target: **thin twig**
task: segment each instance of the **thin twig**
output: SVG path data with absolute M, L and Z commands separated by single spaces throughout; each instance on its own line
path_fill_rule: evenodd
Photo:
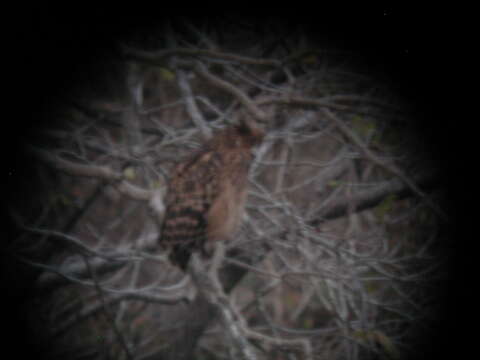
M 101 303 L 102 309 L 116 336 L 128 359 L 130 360 L 134 360 L 133 355 L 125 339 L 123 334 L 118 327 L 115 321 L 114 317 L 110 312 L 108 305 L 108 303 L 105 298 L 103 292 L 93 268 L 90 267 L 89 260 L 85 255 L 83 258 L 85 262 L 86 267 L 90 273 L 96 288 Z
M 407 185 L 416 195 L 425 200 L 426 204 L 444 221 L 448 221 L 448 217 L 419 187 L 396 166 L 393 164 L 388 164 L 375 155 L 349 127 L 327 108 L 322 109 L 323 113 L 327 115 L 330 120 L 334 122 L 338 129 L 354 143 L 365 156 L 373 162 L 387 171 L 401 179 L 401 181 Z
M 201 57 L 213 59 L 245 64 L 246 65 L 256 65 L 276 67 L 280 65 L 279 60 L 269 59 L 264 59 L 252 58 L 229 53 L 225 53 L 217 51 L 204 49 L 180 48 L 157 51 L 146 51 L 130 47 L 120 43 L 120 46 L 125 55 L 130 56 L 137 60 L 146 61 L 156 65 L 164 65 L 167 59 L 174 56 L 193 57 Z
M 217 308 L 220 313 L 225 330 L 227 330 L 236 349 L 241 358 L 245 360 L 255 360 L 257 357 L 252 347 L 246 339 L 239 323 L 236 315 L 232 309 L 229 301 L 223 291 L 219 281 L 215 265 L 212 271 L 207 271 L 203 263 L 199 258 L 197 254 L 193 254 L 192 258 L 189 264 L 189 272 L 202 295 L 206 298 L 209 303 Z M 215 248 L 216 252 L 220 251 L 220 248 Z M 214 255 L 214 258 L 219 256 Z
M 243 104 L 246 108 L 256 120 L 262 121 L 266 120 L 267 117 L 264 111 L 259 108 L 244 92 L 237 87 L 213 74 L 209 72 L 204 64 L 197 62 L 194 70 L 197 75 L 206 80 L 213 85 L 222 89 L 230 93 Z
M 195 125 L 198 127 L 201 133 L 204 140 L 209 140 L 212 136 L 212 130 L 208 127 L 204 118 L 195 101 L 195 97 L 194 96 L 186 75 L 185 71 L 179 68 L 176 72 L 178 81 L 179 88 L 182 94 L 186 107 L 187 111 Z
M 152 196 L 152 192 L 139 187 L 125 180 L 123 175 L 106 166 L 88 164 L 81 164 L 70 161 L 53 154 L 47 151 L 36 148 L 32 148 L 33 151 L 40 159 L 45 161 L 56 168 L 71 175 L 77 176 L 92 177 L 111 181 L 118 191 L 136 200 L 149 201 Z

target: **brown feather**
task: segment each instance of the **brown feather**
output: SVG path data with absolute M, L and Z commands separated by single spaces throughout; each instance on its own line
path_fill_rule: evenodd
M 250 149 L 262 141 L 264 134 L 252 121 L 243 121 L 238 125 L 232 126 L 217 133 L 197 152 L 175 167 L 169 182 L 169 189 L 166 199 L 166 213 L 161 233 L 160 244 L 171 249 L 170 258 L 172 262 L 185 270 L 192 251 L 201 251 L 205 254 L 210 253 L 214 242 L 228 239 L 233 234 L 240 224 L 246 199 L 248 171 L 253 157 Z

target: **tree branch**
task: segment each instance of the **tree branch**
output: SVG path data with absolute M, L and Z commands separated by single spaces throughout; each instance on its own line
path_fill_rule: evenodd
M 62 158 L 47 151 L 35 148 L 33 151 L 37 156 L 40 159 L 54 167 L 70 175 L 86 177 L 91 177 L 111 181 L 112 183 L 119 192 L 135 200 L 146 201 L 150 200 L 153 194 L 151 190 L 146 190 L 130 183 L 124 179 L 123 175 L 106 166 L 79 164 Z
M 399 200 L 416 194 L 399 179 L 393 179 L 366 190 L 358 192 L 350 198 L 345 197 L 332 203 L 326 208 L 315 215 L 315 219 L 309 222 L 309 225 L 316 226 L 326 221 L 336 219 L 345 216 L 350 209 L 354 213 L 372 208 L 379 204 L 387 197 L 393 195 Z M 433 174 L 424 174 L 413 178 L 419 188 L 428 189 L 435 188 L 438 184 L 436 179 Z M 348 208 L 352 205 L 351 209 Z
M 217 269 L 207 270 L 204 264 L 200 259 L 198 254 L 193 254 L 189 266 L 189 273 L 197 287 L 200 296 L 204 296 L 208 303 L 216 309 L 221 316 L 222 322 L 225 329 L 229 334 L 231 340 L 241 359 L 248 360 L 253 360 L 257 359 L 256 355 L 252 347 L 244 336 L 244 332 L 239 323 L 238 314 L 235 314 L 228 298 L 223 291 L 218 278 Z M 218 261 L 218 253 L 221 246 L 216 246 L 214 258 Z
M 313 226 L 317 226 L 324 222 L 336 219 L 345 216 L 348 212 L 348 208 L 351 203 L 355 204 L 353 211 L 358 212 L 374 207 L 389 195 L 395 195 L 397 199 L 402 199 L 415 194 L 403 182 L 398 179 L 393 179 L 368 190 L 356 193 L 351 199 L 343 198 L 333 203 L 329 206 L 315 215 L 315 218 L 309 221 L 308 225 Z M 126 260 L 118 261 L 110 261 L 98 258 L 91 261 L 91 266 L 95 267 L 95 271 L 99 274 L 114 271 L 126 264 Z M 69 283 L 64 279 L 60 278 L 58 275 L 45 273 L 39 278 L 37 284 L 42 289 L 50 289 L 58 287 Z M 235 282 L 249 270 L 233 263 L 226 270 L 231 273 L 228 277 L 228 287 L 234 287 Z M 423 174 L 413 179 L 421 189 L 434 189 L 437 184 L 435 177 L 431 174 Z M 87 277 L 88 273 L 82 263 L 73 263 L 68 266 L 68 270 L 65 270 L 65 274 L 81 278 Z M 142 251 L 151 251 L 152 242 L 146 242 L 137 250 Z M 234 259 L 240 254 L 236 253 L 235 256 L 228 255 Z M 239 272 L 243 275 L 232 275 Z M 250 261 L 244 261 L 247 265 Z
M 205 141 L 212 137 L 212 131 L 207 125 L 197 105 L 185 72 L 185 71 L 179 68 L 176 72 L 178 81 L 178 85 L 182 94 L 183 98 L 185 102 L 187 111 L 191 118 L 194 123 L 200 131 Z
M 184 287 L 176 289 L 178 288 L 169 287 L 173 289 L 168 289 L 162 293 L 156 293 L 152 291 L 144 292 L 133 289 L 131 290 L 124 290 L 114 293 L 107 292 L 104 297 L 104 303 L 109 306 L 111 306 L 123 301 L 140 301 L 150 303 L 168 305 L 174 305 L 180 302 L 189 300 L 189 294 Z M 102 303 L 98 302 L 87 306 L 68 319 L 64 321 L 55 328 L 53 330 L 52 336 L 56 337 L 60 336 L 76 325 L 80 322 L 86 320 L 97 313 L 102 310 Z
M 393 164 L 388 164 L 376 156 L 349 127 L 329 110 L 325 108 L 321 110 L 326 114 L 329 119 L 334 122 L 338 129 L 353 142 L 366 157 L 376 164 L 397 177 L 415 194 L 426 201 L 427 205 L 443 220 L 448 221 L 448 218 L 444 212 L 435 204 L 431 200 L 418 186 L 397 167 Z
M 115 335 L 121 347 L 124 351 L 128 360 L 134 360 L 130 347 L 127 343 L 123 334 L 118 327 L 116 323 L 108 303 L 105 298 L 103 290 L 99 283 L 97 276 L 94 271 L 94 269 L 90 267 L 89 260 L 85 255 L 83 258 L 87 269 L 92 279 L 99 298 L 100 300 L 101 308 L 108 322 L 112 328 Z
M 295 106 L 312 107 L 326 109 L 371 116 L 371 110 L 366 110 L 358 107 L 355 103 L 370 104 L 378 108 L 384 108 L 397 113 L 402 111 L 394 105 L 364 96 L 348 95 L 335 95 L 318 98 L 312 98 L 291 94 L 284 94 L 286 95 L 262 98 L 255 102 L 257 106 L 262 106 L 275 104 L 279 104 Z M 339 101 L 350 102 L 350 104 L 345 104 L 339 103 Z
M 399 200 L 415 194 L 402 182 L 398 178 L 386 183 L 382 186 L 378 186 L 371 190 L 356 194 L 351 199 L 344 199 L 333 204 L 317 215 L 315 219 L 309 221 L 306 225 L 311 226 L 317 226 L 321 223 L 343 217 L 348 213 L 351 202 L 356 204 L 354 212 L 362 211 L 375 206 L 391 194 L 395 194 Z M 221 272 L 221 281 L 224 291 L 228 293 L 233 290 L 243 277 L 251 270 L 250 266 L 257 264 L 263 260 L 270 250 L 267 246 L 262 247 L 259 244 L 253 257 L 251 252 L 246 252 L 235 248 L 227 252 L 227 256 L 228 262 Z M 214 318 L 214 307 L 210 303 L 202 300 L 204 298 L 199 296 L 188 308 L 192 310 L 188 312 L 197 320 L 196 324 L 190 325 L 189 332 L 194 333 L 197 338 L 194 340 L 190 339 L 188 347 L 185 347 L 185 338 L 177 339 L 172 345 L 173 348 L 183 348 L 184 352 L 175 359 L 191 359 L 197 341 Z M 414 179 L 420 188 L 434 188 L 436 184 L 434 177 L 426 174 Z M 292 346 L 296 347 L 301 346 L 307 354 L 311 351 L 310 347 L 305 345 L 303 341 L 296 341 Z M 168 358 L 168 355 L 161 355 L 159 358 Z M 153 356 L 152 360 L 158 358 Z M 235 260 L 230 262 L 230 258 Z M 251 334 L 253 339 L 255 334 Z
M 157 51 L 146 51 L 138 49 L 135 49 L 124 44 L 120 44 L 120 48 L 125 55 L 134 59 L 151 63 L 155 65 L 164 65 L 167 59 L 174 56 L 195 57 L 203 57 L 217 60 L 228 61 L 245 64 L 246 65 L 253 65 L 270 66 L 275 67 L 280 65 L 279 60 L 269 59 L 263 59 L 253 58 L 212 50 L 202 49 L 180 48 Z
M 211 84 L 228 92 L 240 101 L 246 108 L 255 119 L 261 121 L 265 121 L 267 117 L 264 111 L 259 108 L 246 94 L 237 87 L 226 81 L 216 76 L 209 72 L 204 64 L 198 62 L 194 68 L 195 73 L 205 80 Z
M 252 360 L 257 358 L 255 353 L 247 338 L 262 341 L 281 348 L 290 348 L 303 350 L 304 358 L 308 360 L 312 359 L 311 343 L 306 339 L 284 339 L 268 336 L 249 329 L 244 318 L 233 305 L 225 293 L 218 277 L 218 267 L 223 257 L 223 244 L 217 244 L 213 258 L 211 268 L 207 271 L 203 263 L 197 254 L 193 254 L 189 272 L 196 285 L 199 290 L 200 294 L 206 298 L 209 304 L 216 308 L 221 317 L 224 328 L 228 331 L 233 343 L 242 359 L 248 360 Z

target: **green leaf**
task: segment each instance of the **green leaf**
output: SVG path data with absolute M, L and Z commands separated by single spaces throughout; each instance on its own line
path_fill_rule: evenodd
M 60 194 L 58 198 L 59 201 L 62 205 L 69 206 L 73 205 L 73 203 L 70 198 L 63 194 Z
M 393 359 L 400 359 L 400 355 L 398 350 L 397 348 L 389 337 L 384 333 L 380 331 L 374 331 L 373 334 L 375 336 L 375 340 L 379 343 L 388 355 Z
M 54 193 L 56 194 L 52 194 L 49 199 L 50 203 L 54 206 L 71 206 L 74 204 L 73 203 L 72 199 L 68 196 L 62 193 Z
M 160 75 L 164 80 L 171 81 L 173 81 L 175 78 L 175 74 L 170 70 L 166 68 L 162 67 L 159 69 Z
M 340 184 L 341 186 L 341 181 L 336 180 L 332 180 L 330 181 L 326 184 L 330 187 L 334 188 L 339 186 Z
M 314 325 L 314 321 L 312 317 L 306 317 L 303 321 L 303 328 L 306 329 L 312 329 Z
M 129 180 L 132 180 L 136 178 L 136 176 L 135 169 L 132 167 L 128 167 L 123 170 L 124 177 Z
M 165 182 L 164 181 L 154 180 L 153 182 L 152 180 L 151 187 L 154 189 L 163 188 L 161 187 L 165 186 Z
M 399 352 L 397 348 L 393 342 L 390 337 L 389 337 L 383 332 L 379 330 L 357 330 L 352 333 L 353 337 L 364 343 L 372 342 L 377 344 L 381 346 L 381 347 L 385 352 L 388 356 L 388 358 L 396 360 L 401 358 Z
M 369 136 L 375 129 L 376 127 L 375 122 L 371 120 L 367 120 L 363 117 L 358 115 L 355 115 L 351 121 L 352 127 L 353 129 L 360 137 L 365 138 Z
M 318 63 L 319 61 L 318 56 L 315 54 L 312 54 L 305 56 L 302 58 L 302 62 L 307 65 L 313 65 Z
M 385 216 L 393 207 L 393 205 L 397 198 L 395 194 L 391 194 L 384 198 L 382 202 L 373 209 L 375 215 L 376 215 L 380 222 L 383 222 Z
M 366 292 L 370 294 L 377 292 L 380 288 L 378 282 L 374 281 L 370 281 L 365 284 L 366 289 Z

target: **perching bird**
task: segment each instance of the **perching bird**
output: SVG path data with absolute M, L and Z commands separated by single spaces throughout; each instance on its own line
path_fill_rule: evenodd
M 161 246 L 170 250 L 169 260 L 183 270 L 187 267 L 192 251 L 199 251 L 204 255 L 210 255 L 213 251 L 215 242 L 225 240 L 232 237 L 240 224 L 244 209 L 247 192 L 247 177 L 250 165 L 253 159 L 252 148 L 260 143 L 264 137 L 264 133 L 252 120 L 243 120 L 237 125 L 231 126 L 217 133 L 205 143 L 203 147 L 175 167 L 169 182 L 169 188 L 166 198 L 166 212 L 159 241 Z

